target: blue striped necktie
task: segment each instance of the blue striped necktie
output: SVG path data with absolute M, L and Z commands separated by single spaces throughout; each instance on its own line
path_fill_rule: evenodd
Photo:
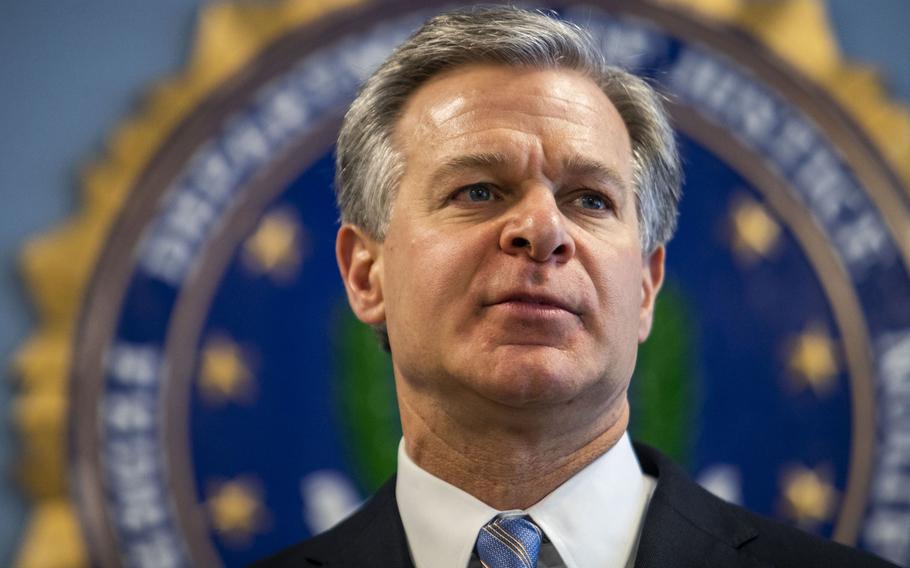
M 538 556 L 541 544 L 541 531 L 528 517 L 513 516 L 509 517 L 497 517 L 482 527 L 477 538 L 476 550 L 482 565 L 486 568 L 536 568 Z

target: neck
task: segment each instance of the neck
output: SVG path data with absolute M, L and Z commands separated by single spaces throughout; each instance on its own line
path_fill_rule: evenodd
M 399 400 L 406 450 L 410 458 L 423 469 L 472 495 L 497 510 L 526 509 L 536 503 L 617 443 L 627 429 L 629 407 L 624 391 L 606 410 L 601 409 L 587 420 L 580 419 L 577 409 L 561 408 L 524 410 L 506 409 L 506 419 L 483 420 L 476 415 L 459 417 L 435 404 L 416 404 L 406 386 L 399 383 Z M 561 429 L 555 425 L 568 423 L 570 427 Z M 574 412 L 576 420 L 566 420 Z

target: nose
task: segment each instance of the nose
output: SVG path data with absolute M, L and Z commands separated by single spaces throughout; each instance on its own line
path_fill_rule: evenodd
M 514 205 L 508 216 L 500 237 L 500 248 L 508 254 L 527 254 L 533 261 L 546 262 L 552 259 L 558 262 L 565 262 L 575 255 L 575 244 L 566 227 L 566 221 L 559 208 L 554 195 L 548 188 L 540 187 L 528 192 Z

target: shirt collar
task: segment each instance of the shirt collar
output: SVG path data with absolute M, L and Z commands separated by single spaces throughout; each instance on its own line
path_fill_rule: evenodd
M 634 552 L 640 527 L 655 481 L 642 473 L 628 437 L 625 433 L 617 444 L 526 511 L 541 528 L 553 544 L 567 568 L 594 566 L 623 567 Z M 423 470 L 407 456 L 402 439 L 398 453 L 397 502 L 411 553 L 417 567 L 464 568 L 468 565 L 478 532 L 483 525 L 501 512 L 488 506 L 471 495 Z
M 398 451 L 398 470 L 396 484 L 396 498 L 412 558 L 417 568 L 433 567 L 446 568 L 467 568 L 479 530 L 499 512 L 471 495 L 422 469 L 410 459 L 405 450 L 404 439 L 401 439 Z

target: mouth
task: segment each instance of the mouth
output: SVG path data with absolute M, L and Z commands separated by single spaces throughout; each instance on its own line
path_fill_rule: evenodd
M 545 293 L 514 292 L 502 295 L 488 305 L 491 306 L 504 306 L 520 310 L 544 312 L 567 312 L 577 316 L 581 315 L 579 310 L 562 298 L 551 294 Z

